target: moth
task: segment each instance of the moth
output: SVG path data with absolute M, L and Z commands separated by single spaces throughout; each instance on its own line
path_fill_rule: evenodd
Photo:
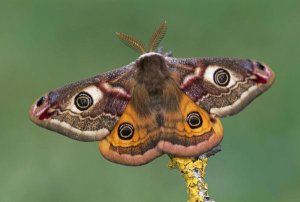
M 142 53 L 136 60 L 127 65 L 112 71 L 105 73 L 80 81 L 75 82 L 47 93 L 35 101 L 29 112 L 30 119 L 38 125 L 79 141 L 99 141 L 99 150 L 106 159 L 116 163 L 134 166 L 145 164 L 164 154 L 182 157 L 195 157 L 207 152 L 219 145 L 223 137 L 223 129 L 219 118 L 236 114 L 240 111 L 259 95 L 266 91 L 272 84 L 275 78 L 273 71 L 266 65 L 255 60 L 230 58 L 176 58 L 160 51 L 155 51 L 166 32 L 167 28 L 166 22 L 163 22 L 153 34 L 148 43 L 148 48 L 141 42 L 134 37 L 121 33 L 117 33 L 118 37 L 128 46 Z

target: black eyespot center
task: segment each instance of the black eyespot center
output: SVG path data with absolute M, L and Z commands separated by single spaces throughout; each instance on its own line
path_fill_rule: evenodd
M 128 140 L 132 138 L 134 134 L 134 128 L 132 124 L 128 123 L 123 123 L 119 125 L 118 131 L 118 135 L 120 139 L 124 140 Z
M 36 106 L 39 107 L 44 104 L 44 103 L 46 99 L 44 95 L 43 97 L 42 97 L 37 101 Z
M 267 68 L 262 64 L 259 62 L 257 62 L 257 65 L 258 69 L 259 69 L 263 71 Z
M 214 74 L 214 82 L 218 85 L 224 87 L 228 85 L 230 81 L 230 75 L 228 71 L 222 68 L 220 68 L 216 70 Z
M 197 112 L 192 112 L 187 115 L 187 119 L 186 120 L 189 126 L 193 129 L 201 127 L 202 123 L 202 119 L 199 113 Z
M 75 101 L 75 106 L 80 110 L 82 110 L 80 111 L 86 110 L 92 106 L 93 105 L 93 101 L 92 96 L 85 92 L 80 92 L 75 98 L 74 103 Z

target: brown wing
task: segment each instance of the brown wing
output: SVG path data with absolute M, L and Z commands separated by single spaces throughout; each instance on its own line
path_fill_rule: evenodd
M 135 63 L 132 63 L 119 69 L 84 80 L 73 83 L 52 91 L 36 101 L 32 106 L 29 113 L 31 120 L 35 123 L 50 130 L 52 130 L 74 139 L 82 141 L 94 141 L 99 140 L 108 135 L 124 111 L 131 97 L 132 90 L 134 85 L 134 78 L 136 71 Z
M 275 76 L 271 69 L 259 62 L 252 60 L 247 60 L 231 58 L 195 58 L 179 59 L 168 57 L 166 57 L 167 66 L 173 78 L 177 83 L 182 91 L 201 107 L 207 111 L 222 117 L 235 114 L 241 110 L 246 106 L 254 99 L 270 87 L 274 80 Z

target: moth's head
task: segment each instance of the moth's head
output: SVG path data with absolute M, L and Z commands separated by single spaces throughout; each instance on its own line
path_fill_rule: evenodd
M 85 141 L 99 140 L 104 136 L 108 134 L 108 130 L 105 128 L 99 130 L 99 120 L 97 119 L 97 115 L 101 109 L 99 106 L 103 96 L 103 94 L 96 84 L 98 82 L 92 80 L 87 82 L 77 82 L 52 91 L 42 96 L 35 101 L 31 107 L 29 113 L 30 119 L 36 124 L 40 126 L 60 133 L 74 139 Z M 107 127 L 114 122 L 107 120 Z
M 209 101 L 205 104 L 211 113 L 213 113 L 221 117 L 235 114 L 241 110 L 259 95 L 267 90 L 272 84 L 274 82 L 275 76 L 274 72 L 265 64 L 256 60 L 224 58 L 209 58 L 202 61 L 202 62 L 205 67 L 203 74 L 204 84 L 204 88 L 208 93 Z

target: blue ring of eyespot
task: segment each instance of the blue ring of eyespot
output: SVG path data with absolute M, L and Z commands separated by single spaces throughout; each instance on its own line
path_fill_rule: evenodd
M 197 112 L 192 112 L 188 114 L 186 120 L 186 121 L 190 127 L 190 128 L 195 129 L 201 127 L 202 123 L 203 122 L 201 117 L 199 113 Z
M 132 138 L 134 134 L 134 128 L 132 124 L 128 123 L 123 123 L 119 125 L 118 130 L 118 134 L 119 138 L 124 140 L 128 140 Z
M 89 94 L 85 92 L 81 92 L 75 97 L 74 101 L 75 105 L 78 109 L 82 111 L 86 110 L 92 106 L 93 104 L 93 99 L 90 94 Z
M 230 76 L 229 72 L 222 68 L 220 68 L 216 70 L 214 74 L 214 82 L 218 85 L 224 87 L 228 85 L 230 81 Z

